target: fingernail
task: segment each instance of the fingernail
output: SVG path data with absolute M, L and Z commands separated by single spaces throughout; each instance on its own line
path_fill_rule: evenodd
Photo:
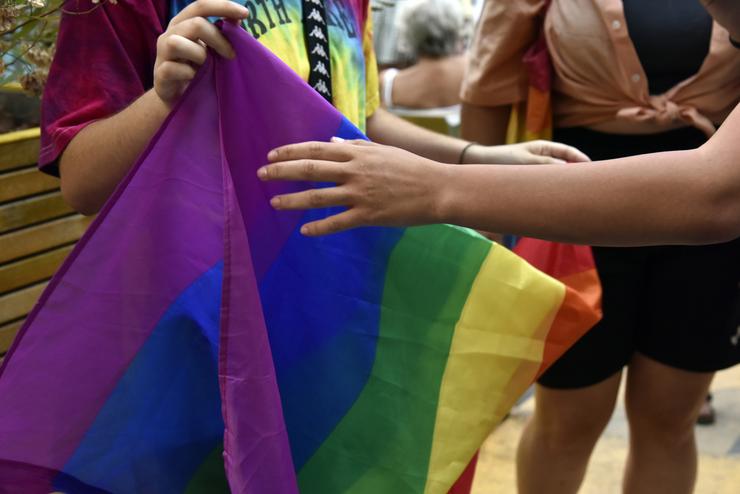
M 273 160 L 277 157 L 277 153 L 275 150 L 271 150 L 268 154 L 267 156 L 268 160 L 272 161 Z
M 345 139 L 344 139 L 340 137 L 335 136 L 331 138 L 331 142 L 340 143 L 345 142 Z
M 280 197 L 276 197 L 273 197 L 270 201 L 271 206 L 276 209 L 278 209 L 280 205 L 281 202 Z
M 267 172 L 266 167 L 260 167 L 257 172 L 257 176 L 261 179 L 265 179 L 267 176 Z
M 307 225 L 302 225 L 300 229 L 300 233 L 303 235 L 307 235 L 309 231 Z
M 240 15 L 243 17 L 247 17 L 249 15 L 249 11 L 248 8 L 242 5 L 238 5 L 240 11 Z

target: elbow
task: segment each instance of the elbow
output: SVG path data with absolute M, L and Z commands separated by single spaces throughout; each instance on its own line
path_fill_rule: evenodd
M 61 172 L 61 190 L 62 196 L 65 202 L 76 211 L 84 215 L 89 216 L 98 213 L 102 206 L 104 201 L 100 201 L 92 187 L 88 184 L 84 183 L 79 177 L 74 176 L 74 174 Z
M 704 212 L 698 217 L 701 218 L 688 234 L 693 242 L 699 244 L 721 243 L 728 242 L 740 237 L 740 190 L 730 184 L 720 187 L 707 197 L 700 209 Z
M 90 216 L 98 213 L 102 206 L 84 197 L 84 195 L 75 190 L 71 187 L 66 187 L 62 186 L 62 195 L 65 202 L 76 211 L 86 216 Z
M 705 233 L 706 243 L 721 243 L 728 242 L 740 237 L 740 197 L 738 197 L 735 204 L 729 204 L 725 207 L 718 208 L 710 224 L 709 230 Z

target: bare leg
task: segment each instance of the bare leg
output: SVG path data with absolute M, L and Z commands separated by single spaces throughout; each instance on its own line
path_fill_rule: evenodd
M 623 486 L 626 494 L 687 494 L 693 492 L 697 468 L 697 455 L 694 431 L 694 426 L 714 373 L 695 373 L 672 368 L 636 352 L 629 365 L 626 392 L 626 407 L 630 428 L 630 446 Z
M 535 412 L 522 434 L 517 453 L 517 482 L 519 494 L 564 494 L 577 492 L 583 479 L 591 452 L 612 414 L 620 383 L 621 371 L 599 383 L 585 388 L 561 390 L 537 386 Z

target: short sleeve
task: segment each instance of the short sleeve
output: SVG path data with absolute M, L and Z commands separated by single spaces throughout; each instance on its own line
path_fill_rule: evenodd
M 377 109 L 380 104 L 377 61 L 373 43 L 373 37 L 372 16 L 370 12 L 370 2 L 365 2 L 367 3 L 365 15 L 365 20 L 363 28 L 363 49 L 365 61 L 366 95 L 366 118 L 370 117 Z
M 472 42 L 466 74 L 461 91 L 461 99 L 465 102 L 482 106 L 498 106 L 517 103 L 527 98 L 527 78 L 522 59 L 525 52 L 536 41 L 539 30 L 539 16 L 545 7 L 546 0 L 488 0 L 485 4 L 476 28 Z
M 163 31 L 167 16 L 166 2 L 145 1 L 93 4 L 91 0 L 70 2 L 61 19 L 56 51 L 42 101 L 42 129 L 39 167 L 47 173 L 58 175 L 58 158 L 69 143 L 84 127 L 96 120 L 105 118 L 123 109 L 152 86 L 153 68 L 156 56 L 156 40 Z

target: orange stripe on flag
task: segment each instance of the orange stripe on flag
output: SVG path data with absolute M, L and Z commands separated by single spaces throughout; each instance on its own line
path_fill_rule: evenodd
M 594 325 L 600 320 L 602 315 L 601 304 L 601 289 L 599 279 L 595 269 L 586 271 L 560 279 L 566 286 L 566 294 L 560 309 L 556 315 L 546 339 L 542 362 L 537 374 L 537 378 Z

